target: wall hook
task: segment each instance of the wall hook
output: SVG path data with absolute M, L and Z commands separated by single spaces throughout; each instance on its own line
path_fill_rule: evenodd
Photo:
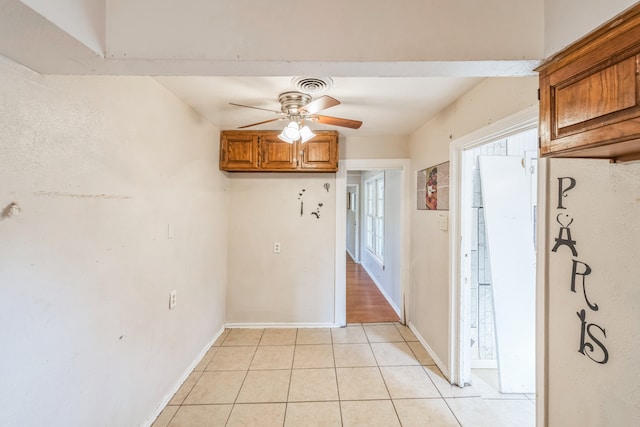
M 1 213 L 1 217 L 4 219 L 14 217 L 20 214 L 21 213 L 21 209 L 16 202 L 12 202 L 3 209 Z

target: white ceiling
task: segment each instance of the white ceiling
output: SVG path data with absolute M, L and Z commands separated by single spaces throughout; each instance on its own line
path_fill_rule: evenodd
M 194 0 L 186 2 L 159 2 L 151 0 L 60 0 L 54 8 L 48 0 L 0 0 L 0 54 L 43 74 L 151 76 L 219 128 L 225 130 L 277 117 L 276 113 L 232 106 L 230 102 L 279 111 L 278 94 L 293 89 L 292 77 L 333 77 L 334 85 L 324 93 L 339 100 L 342 104 L 319 112 L 323 115 L 363 121 L 359 130 L 312 124 L 313 129 L 338 129 L 343 136 L 409 135 L 441 110 L 485 78 L 535 75 L 534 69 L 542 57 L 544 44 L 544 0 L 521 2 L 491 0 L 488 4 L 463 0 L 411 0 L 375 2 L 368 0 L 327 0 L 320 9 L 313 0 L 298 0 L 295 4 L 240 0 L 225 2 Z M 280 24 L 284 4 L 291 22 L 307 23 L 313 10 L 313 25 L 294 27 Z M 278 122 L 254 129 L 278 129 L 284 123 Z
M 322 111 L 318 114 L 363 121 L 363 125 L 357 130 L 313 123 L 309 125 L 313 129 L 337 130 L 344 136 L 409 135 L 430 118 L 479 82 L 481 78 L 461 77 L 334 77 L 332 88 L 313 96 L 329 95 L 339 100 L 341 104 Z M 278 95 L 283 92 L 296 89 L 292 81 L 295 76 L 281 77 L 181 77 L 156 77 L 156 80 L 222 130 L 226 130 L 279 117 L 276 113 L 230 105 L 230 102 L 279 111 Z M 269 124 L 256 126 L 249 129 L 282 129 L 284 122 L 274 122 Z M 309 77 L 326 77 L 322 76 L 304 76 Z
M 254 0 L 217 1 L 97 0 L 0 0 L 0 54 L 37 72 L 56 75 L 150 75 L 222 130 L 274 118 L 276 113 L 232 106 L 229 102 L 279 110 L 278 93 L 293 89 L 291 79 L 298 76 L 333 77 L 335 85 L 325 92 L 343 103 L 320 114 L 363 121 L 363 126 L 357 130 L 338 128 L 344 136 L 408 135 L 479 82 L 481 78 L 531 76 L 542 59 L 593 28 L 598 23 L 633 4 L 636 0 L 610 0 L 606 2 L 586 2 L 579 0 L 492 0 L 471 2 L 467 0 L 404 0 L 400 1 L 326 0 L 320 6 L 313 0 L 259 2 Z M 283 12 L 294 25 L 282 25 Z M 276 129 L 283 123 L 259 127 Z

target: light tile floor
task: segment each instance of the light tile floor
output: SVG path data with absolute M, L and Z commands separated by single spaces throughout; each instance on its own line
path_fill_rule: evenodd
M 473 375 L 473 386 L 462 388 L 450 385 L 409 328 L 397 323 L 380 324 L 350 324 L 346 328 L 326 329 L 227 329 L 214 344 L 155 421 L 152 427 L 259 426 L 305 426 L 449 426 L 525 427 L 535 425 L 535 404 L 533 395 L 503 395 L 496 390 L 490 373 L 478 372 Z

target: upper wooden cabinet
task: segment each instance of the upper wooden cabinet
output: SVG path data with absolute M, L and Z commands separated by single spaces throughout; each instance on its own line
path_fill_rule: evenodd
M 279 132 L 263 133 L 259 135 L 259 144 L 261 164 L 259 169 L 273 171 L 286 170 L 288 171 L 297 169 L 296 144 L 292 144 L 282 141 L 277 136 Z
M 334 131 L 316 131 L 316 136 L 305 143 L 298 142 L 291 144 L 281 141 L 277 136 L 280 131 L 222 131 L 220 146 L 220 169 L 226 171 L 245 171 L 284 172 L 288 171 L 305 172 L 336 172 L 338 168 L 338 133 Z
M 316 136 L 305 143 L 299 144 L 300 162 L 299 167 L 304 170 L 315 171 L 324 171 L 333 172 L 337 171 L 338 164 L 338 146 L 337 142 L 338 138 L 336 132 L 324 133 L 316 132 Z
M 233 169 L 236 170 L 257 170 L 259 167 L 259 155 L 258 157 L 259 136 L 255 133 L 229 132 L 221 134 L 220 147 L 220 169 L 225 170 Z
M 568 47 L 538 67 L 540 82 L 540 155 L 547 157 L 566 157 L 607 158 L 616 161 L 640 159 L 640 4 L 628 10 Z

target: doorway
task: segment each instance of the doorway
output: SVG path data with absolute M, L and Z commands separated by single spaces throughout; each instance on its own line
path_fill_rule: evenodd
M 461 386 L 482 380 L 493 382 L 500 393 L 535 393 L 536 352 L 535 348 L 536 258 L 535 254 L 537 209 L 537 117 L 531 110 L 513 118 L 515 124 L 488 130 L 486 135 L 480 137 L 476 135 L 454 142 L 452 149 L 452 165 L 457 181 L 451 197 L 455 199 L 455 220 L 451 238 L 458 240 L 452 249 L 452 290 L 460 296 L 453 299 L 452 311 L 455 315 L 453 332 L 452 365 L 456 370 L 451 379 Z
M 359 226 L 360 222 L 359 217 L 360 208 L 359 191 L 360 184 L 348 184 L 353 180 L 357 180 L 359 175 L 352 174 L 348 174 L 347 195 L 346 229 L 346 249 L 353 262 L 358 263 L 360 262 L 360 257 L 359 253 L 360 249 L 360 233 Z
M 462 196 L 462 233 L 464 245 L 464 257 L 470 259 L 461 273 L 468 285 L 469 301 L 468 310 L 464 315 L 469 316 L 470 342 L 469 352 L 472 375 L 477 374 L 494 379 L 501 393 L 533 393 L 535 388 L 535 261 L 536 160 L 537 131 L 533 129 L 510 137 L 465 150 L 462 166 L 466 172 L 461 186 Z
M 401 228 L 398 220 L 400 199 L 400 171 L 392 168 L 382 170 L 348 170 L 347 175 L 347 231 L 346 235 L 347 257 L 346 279 L 347 291 L 347 323 L 369 323 L 396 322 L 400 320 L 401 290 L 401 278 L 399 264 L 402 260 L 398 257 Z M 352 242 L 355 235 L 359 236 L 357 242 Z M 356 251 L 355 246 L 362 249 Z M 364 191 L 358 192 L 359 187 Z
M 384 298 L 394 302 L 393 310 L 400 321 L 404 323 L 406 294 L 409 268 L 404 261 L 408 253 L 408 224 L 407 193 L 409 186 L 407 182 L 409 163 L 408 159 L 365 159 L 361 160 L 346 160 L 340 163 L 340 167 L 336 175 L 336 262 L 335 323 L 344 327 L 347 322 L 347 287 L 346 283 L 347 263 L 347 226 L 350 200 L 348 186 L 358 185 L 358 199 L 355 206 L 359 211 L 358 219 L 359 245 L 356 256 L 360 264 L 356 264 L 368 270 L 368 275 L 380 281 L 375 286 L 380 290 L 386 292 L 389 298 Z M 376 182 L 375 187 L 391 186 L 393 192 L 386 201 L 394 208 L 387 211 L 397 228 L 386 241 L 393 244 L 393 251 L 379 246 L 377 252 L 371 245 L 372 240 L 367 240 L 367 230 L 363 227 L 366 223 L 364 197 L 366 182 Z M 381 174 L 386 178 L 385 183 L 381 185 L 379 178 Z M 353 175 L 361 175 L 357 182 L 353 182 Z M 393 283 L 393 288 L 386 287 L 385 283 Z

